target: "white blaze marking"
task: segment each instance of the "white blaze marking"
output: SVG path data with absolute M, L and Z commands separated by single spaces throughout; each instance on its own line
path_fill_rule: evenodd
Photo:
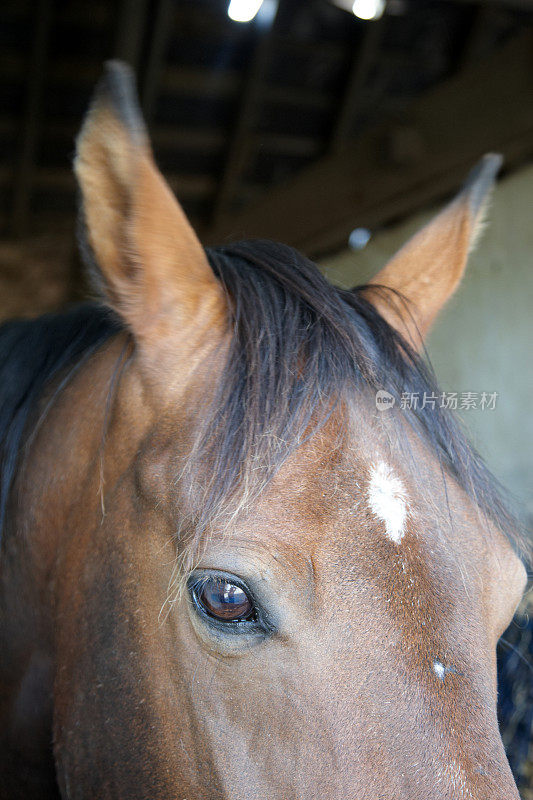
M 368 488 L 368 496 L 370 507 L 375 516 L 385 523 L 386 534 L 394 543 L 399 544 L 403 536 L 407 511 L 406 495 L 404 485 L 387 464 L 380 462 L 372 470 Z
M 445 669 L 444 665 L 442 663 L 437 661 L 438 662 L 434 662 L 433 667 L 435 672 L 437 676 L 440 680 L 444 680 L 446 670 Z

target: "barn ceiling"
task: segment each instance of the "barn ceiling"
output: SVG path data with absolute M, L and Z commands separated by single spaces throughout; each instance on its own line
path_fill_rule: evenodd
M 74 138 L 105 59 L 122 57 L 136 67 L 142 104 L 158 162 L 199 232 L 210 240 L 236 235 L 266 235 L 290 241 L 317 255 L 341 247 L 351 226 L 360 222 L 377 226 L 431 199 L 436 186 L 446 193 L 478 146 L 508 148 L 513 163 L 533 153 L 533 117 L 519 110 L 531 100 L 532 65 L 529 32 L 533 22 L 533 2 L 501 0 L 483 2 L 415 0 L 389 0 L 386 13 L 379 21 L 363 22 L 326 0 L 280 0 L 274 20 L 239 25 L 227 17 L 227 0 L 4 0 L 0 6 L 0 224 L 3 237 L 22 237 L 35 232 L 73 228 L 75 191 L 71 168 Z M 387 172 L 412 184 L 410 204 L 391 202 L 402 186 L 385 186 Z M 507 81 L 514 105 L 494 110 L 494 128 L 481 107 L 506 96 Z M 361 176 L 359 193 L 347 191 L 343 184 L 346 175 Z M 438 181 L 433 177 L 432 164 L 438 164 Z M 302 220 L 305 207 L 313 210 Z

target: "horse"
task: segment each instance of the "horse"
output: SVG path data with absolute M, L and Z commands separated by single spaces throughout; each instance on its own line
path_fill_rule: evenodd
M 0 334 L 1 525 L 0 640 L 0 798 L 171 800 L 340 800 L 510 800 L 518 796 L 497 726 L 496 645 L 524 592 L 523 537 L 502 491 L 439 396 L 422 344 L 436 316 L 458 285 L 481 224 L 501 159 L 488 154 L 475 169 L 456 198 L 404 246 L 370 282 L 350 291 L 331 286 L 314 264 L 288 246 L 265 241 L 248 241 L 204 249 L 155 164 L 129 69 L 118 61 L 107 64 L 77 141 L 75 172 L 80 186 L 82 247 L 97 298 L 59 314 L 7 324 Z M 405 391 L 428 399 L 412 408 L 399 401 Z

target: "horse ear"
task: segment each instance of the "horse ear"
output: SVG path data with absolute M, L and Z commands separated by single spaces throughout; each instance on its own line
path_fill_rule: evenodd
M 417 351 L 423 348 L 423 341 L 440 310 L 455 291 L 465 270 L 468 255 L 475 245 L 483 226 L 484 217 L 496 175 L 502 163 L 501 155 L 487 154 L 470 174 L 461 192 L 442 212 L 406 243 L 392 259 L 371 281 L 365 293 L 385 319 L 403 335 Z
M 84 235 L 104 298 L 126 322 L 141 345 L 153 344 L 161 337 L 177 331 L 185 333 L 221 310 L 222 298 L 220 287 L 209 265 L 204 251 L 177 201 L 155 165 L 136 95 L 133 72 L 121 62 L 108 62 L 105 73 L 98 86 L 77 141 L 75 172 L 81 189 Z

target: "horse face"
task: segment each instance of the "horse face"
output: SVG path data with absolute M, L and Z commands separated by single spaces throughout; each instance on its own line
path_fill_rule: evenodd
M 107 436 L 105 515 L 70 514 L 78 534 L 61 547 L 62 569 L 57 588 L 56 760 L 60 785 L 68 797 L 299 798 L 484 798 L 517 797 L 498 732 L 495 711 L 495 642 L 510 618 L 524 585 L 523 569 L 500 531 L 484 532 L 485 519 L 451 477 L 445 483 L 435 452 L 411 431 L 395 446 L 397 430 L 377 423 L 373 401 L 364 391 L 339 403 L 319 429 L 292 452 L 259 493 L 242 492 L 240 505 L 212 517 L 199 540 L 189 535 L 202 513 L 202 487 L 211 482 L 209 458 L 190 475 L 205 396 L 212 399 L 222 378 L 231 334 L 223 293 L 195 237 L 152 162 L 127 76 L 115 66 L 98 94 L 79 141 L 76 167 L 83 194 L 89 244 L 96 258 L 103 292 L 133 334 L 136 352 L 122 375 Z M 494 168 L 490 159 L 463 194 L 391 262 L 368 289 L 367 298 L 416 346 L 460 278 Z M 104 387 L 122 344 L 119 340 L 92 368 Z M 383 304 L 381 284 L 403 294 L 411 304 L 409 312 Z M 94 505 L 99 473 L 96 468 L 82 498 Z
M 413 439 L 413 465 L 393 457 L 363 398 L 353 409 L 338 413 L 285 463 L 255 505 L 223 530 L 213 527 L 186 571 L 176 562 L 176 530 L 187 511 L 178 480 L 183 441 L 177 449 L 170 421 L 157 421 L 106 499 L 106 517 L 88 529 L 82 518 L 63 549 L 58 604 L 55 734 L 58 775 L 71 796 L 145 797 L 230 798 L 428 798 L 517 798 L 496 723 L 495 644 L 512 615 L 524 585 L 524 570 L 503 536 L 493 529 L 489 538 L 465 493 L 448 480 L 447 499 L 436 459 Z M 108 445 L 112 453 L 125 438 L 119 420 Z
M 369 424 L 362 437 L 360 423 L 337 451 L 326 431 L 281 470 L 255 510 L 228 532 L 213 535 L 187 580 L 187 587 L 169 612 L 182 651 L 192 654 L 181 680 L 183 702 L 211 757 L 213 779 L 226 797 L 429 798 L 516 797 L 497 728 L 494 651 L 497 639 L 509 622 L 524 585 L 523 568 L 497 532 L 489 542 L 459 489 L 449 486 L 449 501 L 454 509 L 453 526 L 446 520 L 445 499 L 438 470 L 428 457 L 424 485 L 400 463 L 394 463 L 387 448 L 375 450 L 379 435 Z

